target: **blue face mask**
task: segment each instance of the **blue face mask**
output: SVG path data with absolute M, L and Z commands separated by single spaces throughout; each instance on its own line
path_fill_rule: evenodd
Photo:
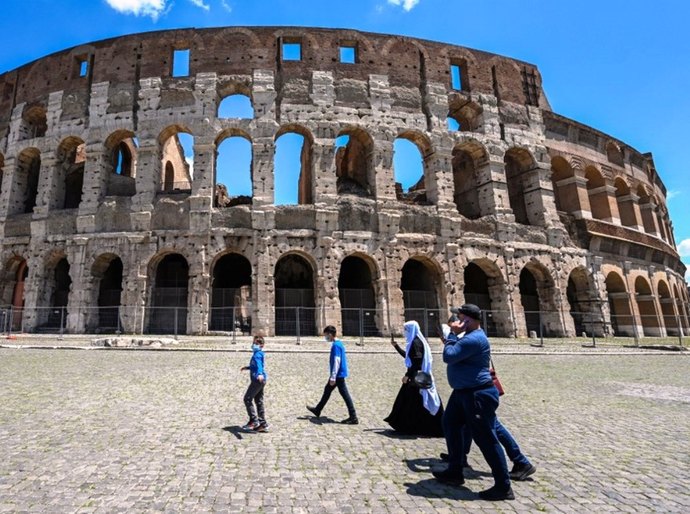
M 261 350 L 261 349 L 260 345 L 256 344 L 252 344 L 252 350 L 256 352 L 257 351 Z

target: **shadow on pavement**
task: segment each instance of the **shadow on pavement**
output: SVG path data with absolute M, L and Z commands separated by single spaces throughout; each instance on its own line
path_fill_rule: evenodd
M 297 420 L 307 420 L 314 424 L 318 425 L 333 424 L 339 423 L 339 422 L 331 418 L 324 416 L 318 418 L 314 416 L 304 415 L 306 416 L 298 416 Z
M 227 426 L 222 428 L 223 431 L 229 432 L 233 434 L 237 439 L 241 440 L 243 439 L 242 435 L 245 434 L 256 433 L 256 432 L 244 430 L 241 426 L 236 425 L 234 426 Z
M 424 436 L 420 436 L 407 434 L 403 434 L 395 431 L 391 429 L 382 429 L 379 428 L 375 429 L 365 429 L 365 431 L 369 431 L 374 433 L 378 435 L 384 436 L 392 439 L 405 440 L 413 440 L 421 438 L 425 439 L 429 437 Z
M 434 479 L 425 479 L 415 483 L 406 483 L 404 484 L 407 489 L 407 493 L 413 496 L 419 496 L 427 498 L 445 498 L 455 500 L 475 501 L 479 499 L 476 493 L 473 492 L 464 486 L 453 486 L 442 484 Z

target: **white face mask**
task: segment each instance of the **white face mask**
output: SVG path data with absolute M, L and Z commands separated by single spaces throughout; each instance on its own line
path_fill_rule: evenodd
M 324 341 L 327 342 L 331 342 L 330 337 L 328 336 L 324 336 Z
M 252 349 L 253 351 L 257 351 L 261 349 L 261 347 L 257 344 L 252 344 Z

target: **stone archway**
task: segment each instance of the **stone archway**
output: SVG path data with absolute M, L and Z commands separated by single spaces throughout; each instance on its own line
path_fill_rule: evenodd
M 377 336 L 381 334 L 377 325 L 376 298 L 372 269 L 369 263 L 363 257 L 352 255 L 345 258 L 342 262 L 338 282 L 338 288 L 341 307 L 342 331 L 343 335 L 358 336 Z
M 414 320 L 418 322 L 425 336 L 437 336 L 439 325 L 446 320 L 439 319 L 439 303 L 441 279 L 439 273 L 425 262 L 416 258 L 412 258 L 406 261 L 402 269 L 400 288 L 403 294 L 404 314 L 405 321 Z
M 635 297 L 638 308 L 642 330 L 644 336 L 658 337 L 663 335 L 660 324 L 655 302 L 655 297 L 652 293 L 649 283 L 643 276 L 638 276 L 635 281 Z
M 295 335 L 305 336 L 316 335 L 316 319 L 314 293 L 314 271 L 312 265 L 303 256 L 296 254 L 289 254 L 280 258 L 276 264 L 274 277 L 275 285 L 275 335 Z
M 243 333 L 251 333 L 252 319 L 251 321 L 252 307 L 251 297 L 252 291 L 252 267 L 248 259 L 242 255 L 235 253 L 229 253 L 220 257 L 214 264 L 212 273 L 211 296 L 211 304 L 209 320 L 209 330 L 216 331 L 234 331 L 238 329 Z
M 148 332 L 160 334 L 185 334 L 187 327 L 189 268 L 188 262 L 181 254 L 172 253 L 164 256 L 155 268 L 148 320 Z

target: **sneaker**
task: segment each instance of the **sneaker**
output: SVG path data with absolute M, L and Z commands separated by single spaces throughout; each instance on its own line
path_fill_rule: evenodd
M 452 485 L 460 485 L 464 484 L 465 480 L 463 475 L 446 469 L 442 471 L 437 471 L 431 472 L 435 479 L 442 483 Z
M 349 417 L 341 421 L 341 424 L 356 425 L 360 424 L 357 418 Z
M 316 409 L 316 407 L 311 406 L 307 405 L 306 407 L 308 411 L 309 411 L 317 418 L 321 417 L 320 416 L 320 411 Z
M 259 422 L 253 421 L 251 421 L 242 427 L 242 430 L 249 431 L 253 431 L 257 429 L 260 425 Z
M 494 486 L 489 489 L 482 491 L 478 493 L 479 498 L 486 501 L 495 501 L 510 500 L 514 500 L 515 498 L 512 488 L 508 487 L 508 489 L 501 489 L 496 486 Z
M 267 432 L 269 429 L 269 425 L 266 423 L 261 423 L 253 430 L 256 432 Z
M 536 467 L 530 463 L 526 463 L 528 464 L 522 465 L 515 464 L 509 474 L 510 480 L 521 481 L 526 480 L 530 476 L 536 472 Z

